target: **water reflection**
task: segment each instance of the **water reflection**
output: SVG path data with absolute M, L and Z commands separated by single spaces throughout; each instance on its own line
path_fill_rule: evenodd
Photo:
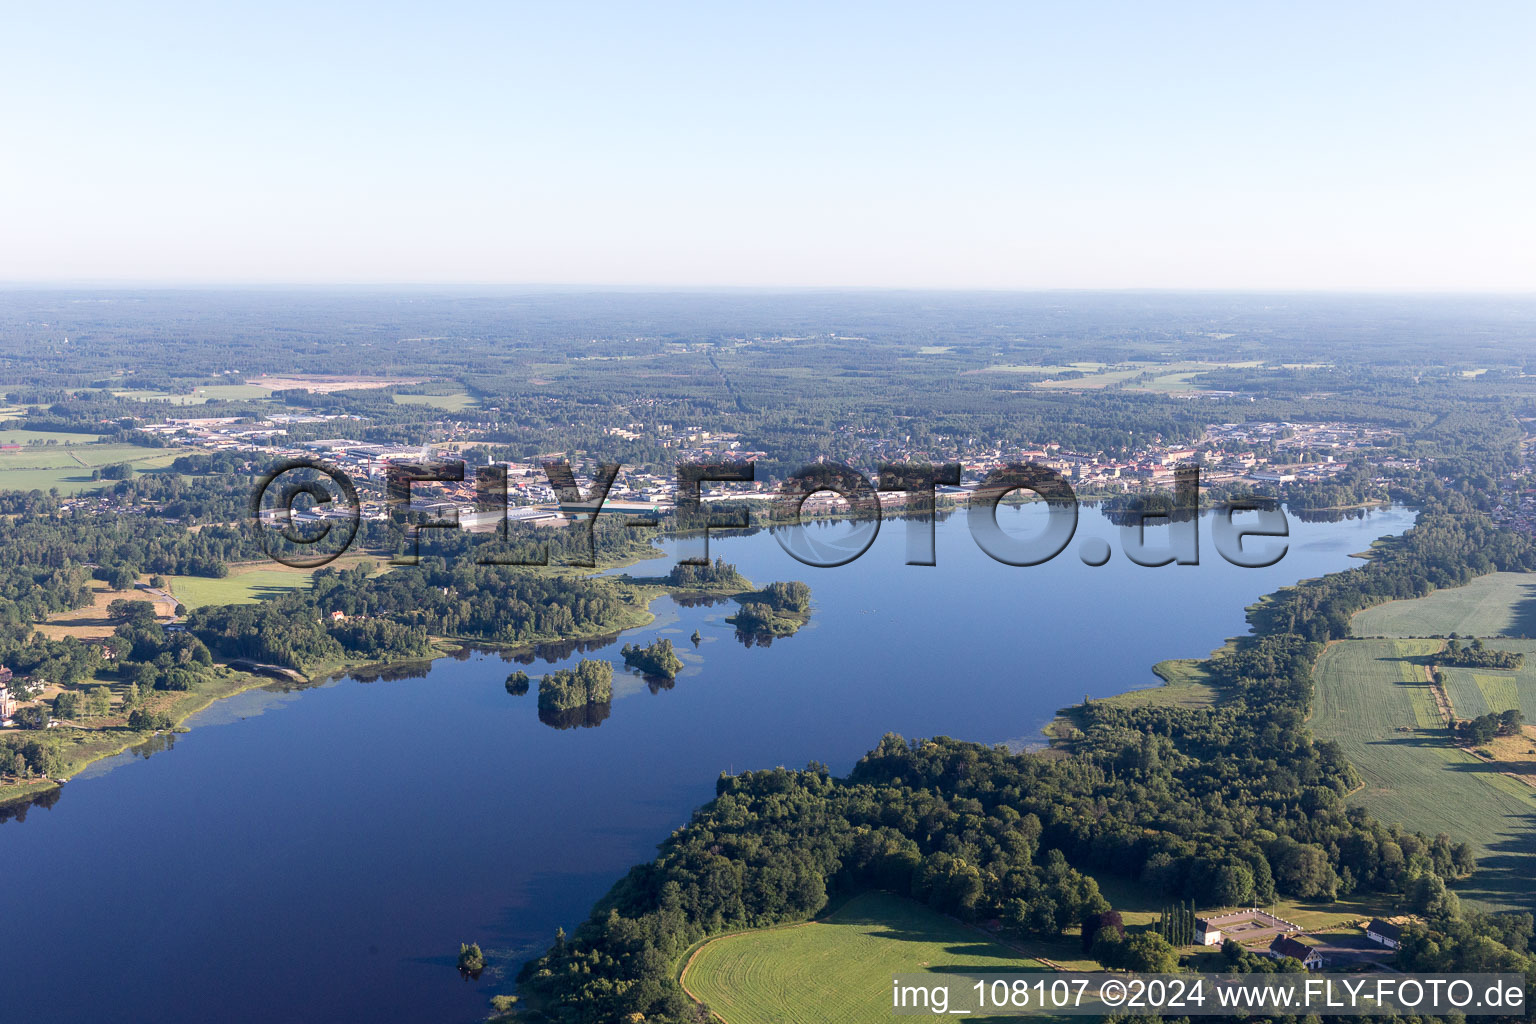
M 611 701 L 599 704 L 589 704 L 575 708 L 563 710 L 553 710 L 539 709 L 538 716 L 540 722 L 557 730 L 563 730 L 581 728 L 594 728 L 602 724 L 611 714 Z
M 39 807 L 45 810 L 52 808 L 62 796 L 62 788 L 56 787 L 38 794 L 28 799 L 0 806 L 0 823 L 13 820 L 19 823 L 25 821 L 28 813 L 33 807 Z
M 141 743 L 129 748 L 128 752 L 146 760 L 154 754 L 173 749 L 176 742 L 176 735 L 173 731 L 158 732 Z
M 653 695 L 665 690 L 673 690 L 676 682 L 675 678 L 643 673 L 633 673 L 639 675 L 646 684 L 648 690 Z
M 770 647 L 777 637 L 770 632 L 737 628 L 734 634 L 735 640 L 747 648 L 759 647 L 764 648 Z
M 1371 509 L 1362 507 L 1343 509 L 1318 509 L 1314 510 L 1300 509 L 1288 506 L 1286 511 L 1298 520 L 1305 523 L 1337 523 L 1349 520 L 1364 519 Z
M 346 674 L 356 681 L 363 683 L 370 683 L 378 681 L 394 681 L 424 678 L 429 674 L 432 668 L 432 660 L 415 660 L 411 661 L 373 665 L 351 670 Z
M 1154 680 L 1147 666 L 1162 657 L 1197 657 L 1247 627 L 1242 608 L 1281 585 L 1355 565 L 1348 555 L 1412 522 L 1399 510 L 1334 526 L 1294 524 L 1292 552 L 1276 568 L 1247 570 L 1207 557 L 1199 568 L 1141 569 L 1119 557 L 1094 570 L 1071 557 L 1027 571 L 998 565 L 974 548 L 962 515 L 939 532 L 937 569 L 904 565 L 904 529 L 892 529 L 853 567 L 803 572 L 768 534 L 723 544 L 718 553 L 758 583 L 802 576 L 816 589 L 815 627 L 765 652 L 732 643 L 731 605 L 689 609 L 659 598 L 657 624 L 627 631 L 612 650 L 584 656 L 619 660 L 618 645 L 670 636 L 676 646 L 697 629 L 704 642 L 673 691 L 647 698 L 642 680 L 615 672 L 620 720 L 590 732 L 612 704 L 540 717 L 530 705 L 539 675 L 567 664 L 532 667 L 529 695 L 509 697 L 502 682 L 518 665 L 512 653 L 437 662 L 427 679 L 355 689 L 346 683 L 309 688 L 299 699 L 253 689 L 193 721 L 172 757 L 130 762 L 69 782 L 69 801 L 0 833 L 7 870 L 27 882 L 7 888 L 3 916 L 16 941 L 5 952 L 6 1019 L 81 1021 L 110 1017 L 173 1024 L 267 1024 L 275 1019 L 367 1020 L 374 1024 L 483 1020 L 497 965 L 514 974 L 521 958 L 545 950 L 557 926 L 573 927 L 632 865 L 655 857 L 655 844 L 712 796 L 719 771 L 823 761 L 846 773 L 886 731 L 993 741 L 1034 734 L 1066 703 Z M 492 965 L 479 982 L 459 983 L 452 955 L 462 940 L 479 940 Z M 93 967 L 57 984 L 57 949 L 91 948 Z M 1096 515 L 1083 517 L 1087 534 L 1116 540 L 1115 528 Z
M 577 654 L 597 651 L 616 644 L 621 634 L 616 632 L 583 639 L 544 642 L 530 647 L 496 649 L 496 653 L 504 661 L 525 665 L 533 664 L 538 659 L 552 664 L 563 661 Z
M 706 608 L 733 603 L 734 598 L 727 595 L 693 592 L 675 592 L 669 595 L 681 608 Z

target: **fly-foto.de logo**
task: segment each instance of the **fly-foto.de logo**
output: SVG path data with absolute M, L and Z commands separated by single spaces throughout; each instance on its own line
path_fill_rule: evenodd
M 884 516 L 880 495 L 900 493 L 908 566 L 936 566 L 935 521 L 941 498 L 965 504 L 969 533 L 981 551 L 1002 564 L 1024 567 L 1047 563 L 1067 550 L 1077 532 L 1080 504 L 1068 480 L 1054 469 L 1034 463 L 1014 463 L 994 469 L 974 488 L 961 488 L 961 466 L 903 463 L 880 466 L 873 481 L 860 470 L 835 462 L 818 462 L 784 478 L 767 498 L 765 525 L 742 501 L 704 500 L 704 485 L 755 483 L 755 463 L 679 463 L 670 526 L 678 537 L 696 539 L 681 564 L 707 564 L 709 532 L 769 525 L 783 550 L 804 565 L 829 569 L 857 561 L 875 541 Z M 277 464 L 259 479 L 249 509 L 268 555 L 288 566 L 311 568 L 325 565 L 347 550 L 360 534 L 362 507 L 357 486 L 343 470 L 318 460 L 294 459 Z M 1125 557 L 1139 566 L 1199 565 L 1199 466 L 1177 468 L 1172 503 L 1141 497 L 1115 512 Z M 1211 510 L 1210 529 L 1218 555 L 1235 566 L 1258 569 L 1276 564 L 1287 553 L 1289 529 L 1285 513 L 1273 499 L 1244 498 L 1224 501 Z M 467 464 L 453 461 L 389 464 L 381 496 L 400 543 L 393 564 L 416 564 L 422 529 L 462 529 L 457 508 L 436 517 L 412 518 L 413 486 L 464 483 Z M 548 461 L 541 466 L 559 500 L 548 512 L 585 532 L 585 547 L 566 557 L 567 565 L 595 566 L 593 531 L 622 465 L 614 462 L 597 465 L 584 491 L 567 461 Z M 474 512 L 494 521 L 496 539 L 507 542 L 512 524 L 505 465 L 476 467 Z M 852 536 L 832 548 L 800 529 L 807 500 L 822 493 L 842 499 Z M 1004 503 L 1025 500 L 1043 504 L 1045 527 L 1024 538 L 1002 528 L 997 514 Z M 488 538 L 474 561 L 489 565 L 549 565 L 547 546 L 540 555 L 508 554 L 505 545 Z M 1084 565 L 1105 566 L 1113 555 L 1110 543 L 1100 537 L 1086 537 L 1076 550 Z M 626 516 L 624 525 L 638 529 L 661 528 L 662 517 Z M 1148 527 L 1167 527 L 1153 536 Z

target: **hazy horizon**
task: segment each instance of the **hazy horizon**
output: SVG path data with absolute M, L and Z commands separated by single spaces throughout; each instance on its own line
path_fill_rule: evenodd
M 573 9 L 476 4 L 430 11 L 274 3 L 243 8 L 164 3 L 28 9 L 0 42 L 0 96 L 7 98 L 9 159 L 0 163 L 0 280 L 24 286 L 474 286 L 936 290 L 1525 293 L 1536 287 L 1536 139 L 1522 129 L 1536 96 L 1529 60 L 1536 8 L 1503 2 L 1450 11 L 1429 4 L 1300 4 L 1270 9 L 1214 4 L 985 5 L 941 11 L 924 5 L 602 6 Z

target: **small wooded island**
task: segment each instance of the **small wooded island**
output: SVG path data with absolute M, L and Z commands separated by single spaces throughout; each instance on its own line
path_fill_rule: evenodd
M 635 644 L 625 644 L 621 651 L 625 664 L 638 669 L 646 675 L 673 680 L 684 665 L 675 653 L 671 639 L 662 638 L 645 647 Z
M 742 632 L 775 636 L 788 636 L 794 634 L 809 619 L 810 587 L 802 581 L 773 582 L 759 591 L 738 596 L 741 606 L 737 613 L 724 619 Z
M 607 661 L 584 659 L 573 668 L 558 670 L 543 677 L 538 690 L 538 707 L 541 712 L 557 712 L 574 710 L 591 705 L 610 703 L 612 696 L 613 665 Z

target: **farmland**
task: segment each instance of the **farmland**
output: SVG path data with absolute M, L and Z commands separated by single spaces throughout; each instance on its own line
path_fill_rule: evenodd
M 220 578 L 178 575 L 169 577 L 171 591 L 178 602 L 190 610 L 208 605 L 251 603 L 272 598 L 290 591 L 309 588 L 316 570 L 287 567 L 274 561 L 232 566 L 230 575 Z M 364 561 L 374 561 L 363 555 L 343 555 L 326 567 L 333 569 L 351 568 Z
M 1200 390 L 1193 378 L 1200 374 L 1224 368 L 1253 367 L 1262 364 L 1256 361 L 1230 363 L 1193 361 L 1178 361 L 1163 363 L 1131 361 L 1113 365 L 1089 362 L 1055 365 L 999 364 L 968 372 L 1031 374 L 1044 378 L 1033 382 L 1034 386 L 1044 389 L 1081 390 L 1097 390 L 1118 386 L 1140 391 L 1165 392 Z
M 397 393 L 392 396 L 392 402 L 401 405 L 420 405 L 443 410 L 457 412 L 472 407 L 476 404 L 476 399 L 463 390 L 444 394 L 407 394 Z
M 1465 586 L 1435 591 L 1426 597 L 1386 603 L 1357 613 L 1352 620 L 1352 632 L 1357 636 L 1409 637 L 1457 634 L 1482 637 L 1507 636 L 1536 638 L 1536 574 L 1514 573 L 1493 573 L 1476 578 Z
M 24 429 L 15 425 L 15 421 L 0 423 L 0 444 L 16 444 L 34 446 L 57 446 L 85 444 L 100 440 L 100 435 L 95 434 L 58 431 L 45 431 Z
M 149 402 L 163 402 L 174 405 L 198 405 L 213 401 L 240 401 L 266 399 L 271 393 L 270 389 L 254 384 L 224 384 L 195 387 L 190 393 L 177 393 L 140 389 L 115 390 L 111 393 L 116 397 Z
M 1531 662 L 1536 656 L 1536 644 L 1528 642 L 1507 642 L 1489 641 L 1489 647 L 1523 650 L 1526 654 L 1526 662 L 1519 671 L 1500 671 L 1491 669 L 1443 668 L 1446 679 L 1446 690 L 1458 718 L 1469 719 L 1514 708 L 1522 710 L 1528 720 L 1536 720 L 1536 666 Z
M 1426 656 L 1440 649 L 1438 640 L 1362 639 L 1337 642 L 1324 653 L 1317 667 L 1317 703 L 1311 726 L 1319 739 L 1337 741 L 1364 778 L 1364 788 L 1350 799 L 1388 822 L 1397 822 L 1431 835 L 1441 831 L 1472 843 L 1478 850 L 1480 870 L 1459 892 L 1488 905 L 1529 907 L 1533 902 L 1528 877 L 1536 862 L 1536 790 L 1499 772 L 1498 767 L 1455 748 L 1445 728 L 1425 673 Z
M 712 1008 L 728 1024 L 781 1024 L 787 1022 L 858 1024 L 885 1019 L 891 1015 L 890 977 L 898 973 L 941 972 L 1013 972 L 1042 969 L 1040 964 L 916 903 L 889 894 L 868 893 L 855 897 L 823 921 L 725 936 L 707 943 L 696 952 L 683 972 L 683 985 Z
M 116 463 L 130 463 L 139 471 L 164 468 L 185 450 L 156 449 L 127 444 L 93 443 L 92 435 L 45 434 L 51 440 L 66 439 L 58 443 L 27 443 L 42 440 L 38 432 L 16 431 L 0 431 L 0 443 L 24 443 L 19 450 L 0 451 L 0 488 L 11 490 L 47 490 L 54 488 L 67 495 L 101 488 L 105 482 L 92 479 L 92 470 Z

